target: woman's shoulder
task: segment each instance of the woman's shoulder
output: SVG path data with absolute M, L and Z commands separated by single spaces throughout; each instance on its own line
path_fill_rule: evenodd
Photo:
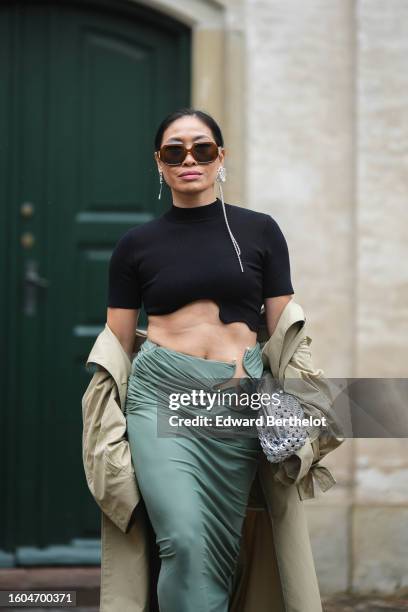
M 228 217 L 235 226 L 251 239 L 256 239 L 263 247 L 267 251 L 273 250 L 275 254 L 279 251 L 286 253 L 288 249 L 286 238 L 277 220 L 269 213 L 257 211 L 237 205 L 231 204 L 226 204 L 226 212 Z
M 263 232 L 269 227 L 278 225 L 275 219 L 271 214 L 251 209 L 238 204 L 225 204 L 227 216 L 242 222 L 245 223 L 250 223 L 254 225 Z
M 140 244 L 142 241 L 147 240 L 161 231 L 163 225 L 159 217 L 150 220 L 146 222 L 134 226 L 125 231 L 118 239 L 117 243 L 130 246 Z

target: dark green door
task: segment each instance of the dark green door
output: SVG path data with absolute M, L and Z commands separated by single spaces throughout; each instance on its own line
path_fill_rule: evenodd
M 1 439 L 0 565 L 34 563 L 86 563 L 99 554 L 90 544 L 99 537 L 100 513 L 86 485 L 81 456 L 82 415 L 81 398 L 91 377 L 83 363 L 106 320 L 107 266 L 114 243 L 130 227 L 146 221 L 159 213 L 169 202 L 168 190 L 163 190 L 164 200 L 157 200 L 159 181 L 153 157 L 153 132 L 166 113 L 190 103 L 190 32 L 187 27 L 136 3 L 114 2 L 15 2 L 1 5 L 0 12 L 0 231 L 1 349 L 2 401 L 0 417 Z

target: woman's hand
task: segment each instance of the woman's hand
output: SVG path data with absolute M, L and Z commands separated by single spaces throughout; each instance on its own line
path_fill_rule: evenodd
M 283 310 L 287 304 L 292 298 L 294 294 L 290 294 L 292 295 L 288 295 L 273 297 L 265 298 L 264 300 L 266 323 L 269 336 L 271 336 L 276 327 L 280 317 Z
M 134 351 L 135 335 L 140 309 L 128 309 L 107 307 L 107 323 L 109 327 L 117 337 L 128 356 L 130 360 Z

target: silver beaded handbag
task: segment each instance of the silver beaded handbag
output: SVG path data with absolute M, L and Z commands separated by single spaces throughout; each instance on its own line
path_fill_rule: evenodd
M 258 437 L 262 448 L 269 462 L 274 463 L 280 463 L 292 455 L 304 445 L 308 435 L 306 427 L 301 423 L 305 416 L 301 403 L 294 395 L 284 392 L 270 372 L 260 378 L 258 392 L 264 394 L 265 401 L 261 402 L 258 416 L 262 416 L 262 425 L 257 424 Z

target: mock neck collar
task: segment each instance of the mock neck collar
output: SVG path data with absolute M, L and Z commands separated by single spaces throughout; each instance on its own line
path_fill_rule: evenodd
M 164 217 L 169 221 L 184 222 L 192 222 L 201 221 L 218 217 L 218 216 L 222 215 L 222 204 L 220 199 L 216 198 L 214 201 L 208 204 L 189 206 L 191 207 L 183 207 L 172 204 L 170 208 L 164 213 Z

